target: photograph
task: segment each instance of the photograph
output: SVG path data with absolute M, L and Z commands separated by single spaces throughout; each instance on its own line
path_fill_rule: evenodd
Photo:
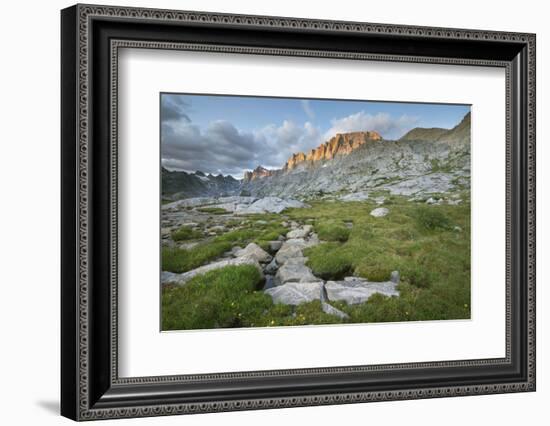
M 429 103 L 160 93 L 161 252 L 161 331 L 250 327 L 309 326 L 313 325 L 470 319 L 470 231 L 470 182 L 471 118 L 470 105 Z
M 543 14 L 528 5 L 495 14 L 493 5 L 454 8 L 453 13 L 402 1 L 402 7 L 374 4 L 365 9 L 277 3 L 277 8 L 209 3 L 172 10 L 173 4 L 133 5 L 64 4 L 49 12 L 43 9 L 32 22 L 42 40 L 52 39 L 52 50 L 34 42 L 33 65 L 57 57 L 46 78 L 32 79 L 20 71 L 30 55 L 17 56 L 14 81 L 12 109 L 21 122 L 8 140 L 38 140 L 33 148 L 19 142 L 19 153 L 7 156 L 16 176 L 30 175 L 31 190 L 7 185 L 37 206 L 53 206 L 51 218 L 58 225 L 39 227 L 57 234 L 31 241 L 60 242 L 56 260 L 38 255 L 38 271 L 56 270 L 61 291 L 46 289 L 29 313 L 58 306 L 61 312 L 50 322 L 58 337 L 36 330 L 37 322 L 28 320 L 33 343 L 22 352 L 35 353 L 42 340 L 57 343 L 49 358 L 39 364 L 36 411 L 53 410 L 74 421 L 153 417 L 204 414 L 219 424 L 220 415 L 251 419 L 250 424 L 281 422 L 273 410 L 300 407 L 301 420 L 315 412 L 336 413 L 326 424 L 368 406 L 368 416 L 393 423 L 426 420 L 424 405 L 431 399 L 437 421 L 451 412 L 463 413 L 456 424 L 472 423 L 480 409 L 496 414 L 494 421 L 509 424 L 539 418 L 546 394 L 540 394 L 541 372 L 536 339 L 549 321 L 537 321 L 537 241 L 545 206 L 537 192 L 537 90 L 537 76 L 546 75 L 539 47 L 550 40 Z M 59 105 L 35 116 L 38 124 L 29 127 L 22 87 L 49 101 L 58 96 Z M 15 203 L 18 216 L 30 216 L 21 227 L 5 221 L 25 248 L 30 240 L 20 235 L 36 217 L 36 209 L 20 209 L 26 202 Z M 10 298 L 14 318 L 26 321 L 16 294 Z M 33 412 L 23 405 L 14 404 L 14 419 Z M 28 382 L 15 374 L 9 389 Z M 45 144 L 60 135 L 60 150 Z M 14 283 L 28 265 L 15 268 Z M 35 150 L 37 164 L 26 164 Z M 41 395 L 42 384 L 54 392 Z

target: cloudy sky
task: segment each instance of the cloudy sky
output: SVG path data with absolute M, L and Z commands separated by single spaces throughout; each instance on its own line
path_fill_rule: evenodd
M 329 139 L 337 133 L 355 131 L 376 130 L 386 139 L 397 139 L 414 127 L 434 127 L 453 128 L 469 110 L 469 106 L 455 105 L 329 100 L 175 94 L 162 93 L 160 101 L 161 139 L 162 165 L 171 170 L 200 171 L 207 173 L 230 175 L 241 179 L 244 170 L 250 170 L 259 165 L 269 168 L 280 168 L 292 154 L 300 151 L 306 152 Z

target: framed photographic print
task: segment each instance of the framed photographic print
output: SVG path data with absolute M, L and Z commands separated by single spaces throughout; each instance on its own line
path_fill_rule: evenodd
M 76 420 L 148 416 L 527 391 L 535 391 L 535 39 L 532 34 L 83 5 L 62 10 L 62 414 Z

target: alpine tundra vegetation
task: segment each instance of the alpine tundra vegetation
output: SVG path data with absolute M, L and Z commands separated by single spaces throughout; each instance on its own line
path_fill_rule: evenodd
M 278 326 L 463 319 L 470 318 L 470 107 L 449 127 L 410 127 L 398 137 L 384 136 L 398 130 L 379 130 L 374 119 L 373 127 L 333 133 L 314 145 L 306 151 L 292 152 L 279 168 L 260 164 L 239 172 L 229 168 L 207 168 L 219 155 L 210 153 L 194 167 L 177 159 L 176 151 L 165 146 L 180 143 L 193 156 L 192 143 L 203 144 L 222 131 L 220 126 L 200 134 L 185 128 L 180 138 L 166 139 L 175 129 L 168 120 L 161 136 L 163 151 L 161 225 L 162 254 L 161 330 Z M 269 143 L 257 136 L 235 130 L 231 135 L 235 151 L 240 151 L 243 138 L 250 138 L 251 143 Z M 275 135 L 279 144 L 286 137 L 280 132 Z M 191 119 L 189 113 L 183 120 L 189 128 Z

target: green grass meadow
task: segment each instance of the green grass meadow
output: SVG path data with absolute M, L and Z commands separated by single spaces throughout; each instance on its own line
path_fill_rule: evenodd
M 292 220 L 302 224 L 312 224 L 322 243 L 305 250 L 309 266 L 315 275 L 326 280 L 336 280 L 352 275 L 366 278 L 371 281 L 387 281 L 394 270 L 400 271 L 399 297 L 387 297 L 377 294 L 361 305 L 348 305 L 343 302 L 331 302 L 333 306 L 348 314 L 350 318 L 345 320 L 323 313 L 319 301 L 303 304 L 296 307 L 272 303 L 271 297 L 262 292 L 263 282 L 258 271 L 253 266 L 237 266 L 220 269 L 194 278 L 183 287 L 165 286 L 162 292 L 162 330 L 179 330 L 230 327 L 246 327 L 408 321 L 462 319 L 470 318 L 470 204 L 468 194 L 459 194 L 463 202 L 457 205 L 428 205 L 423 202 L 408 201 L 406 197 L 388 196 L 384 206 L 391 210 L 386 217 L 371 217 L 370 212 L 379 205 L 370 200 L 361 202 L 309 201 L 311 208 L 288 210 L 279 215 L 254 215 L 237 222 L 225 232 L 215 236 L 203 237 L 195 230 L 181 229 L 172 234 L 175 241 L 199 241 L 197 245 L 189 249 L 162 248 L 162 268 L 166 271 L 181 273 L 213 261 L 235 246 L 243 247 L 251 241 L 267 249 L 268 242 L 289 231 L 281 223 Z

